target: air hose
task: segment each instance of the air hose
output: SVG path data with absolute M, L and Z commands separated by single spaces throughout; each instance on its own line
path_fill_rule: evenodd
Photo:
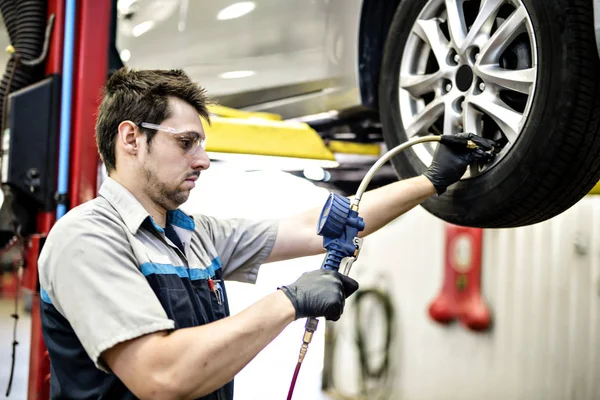
M 358 350 L 361 379 L 360 383 L 361 387 L 361 392 L 364 398 L 373 399 L 368 387 L 368 382 L 374 380 L 377 384 L 377 391 L 381 393 L 385 393 L 385 388 L 382 382 L 389 376 L 392 335 L 392 331 L 394 324 L 395 310 L 391 299 L 388 293 L 378 289 L 371 288 L 369 289 L 359 290 L 355 295 L 355 327 L 356 345 Z M 381 307 L 385 320 L 384 338 L 383 359 L 378 366 L 374 366 L 369 360 L 369 356 L 367 352 L 367 344 L 370 335 L 365 333 L 360 325 L 362 305 L 369 298 Z
M 346 237 L 345 232 L 350 225 L 355 228 L 359 225 L 363 227 L 354 231 L 357 235 L 359 230 L 364 229 L 364 225 L 358 215 L 359 203 L 371 180 L 383 165 L 396 155 L 417 144 L 429 142 L 438 142 L 454 148 L 467 149 L 481 149 L 489 153 L 494 153 L 496 144 L 490 140 L 484 139 L 475 135 L 433 135 L 414 138 L 403 143 L 386 152 L 368 171 L 362 180 L 356 193 L 346 209 L 344 203 L 347 199 L 340 200 L 330 196 L 319 219 L 318 233 L 328 241 L 341 243 L 341 246 L 331 247 L 335 250 L 326 247 L 328 251 L 323 266 L 325 268 L 338 271 L 343 257 L 341 251 L 346 250 L 350 244 L 358 244 L 353 256 L 345 258 L 353 258 L 352 262 L 346 262 L 344 273 L 348 275 L 350 266 L 358 257 L 360 246 L 356 241 L 357 237 Z M 308 318 L 305 327 L 305 331 L 298 361 L 289 390 L 287 400 L 291 400 L 299 372 L 318 323 L 317 318 Z M 332 257 L 332 252 L 337 253 Z

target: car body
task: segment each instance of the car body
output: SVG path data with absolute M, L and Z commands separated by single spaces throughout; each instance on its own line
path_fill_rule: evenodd
M 175 0 L 120 0 L 119 5 L 119 16 L 117 28 L 117 46 L 126 65 L 136 68 L 182 68 L 208 90 L 209 95 L 225 105 L 252 110 L 279 112 L 284 118 L 295 117 L 336 109 L 347 109 L 363 104 L 359 87 L 359 42 L 363 7 L 373 8 L 379 14 L 383 14 L 382 1 L 344 0 L 255 0 L 251 2 L 222 2 Z M 251 3 L 253 10 L 237 18 L 218 20 L 219 13 L 233 5 Z M 366 67 L 373 60 L 366 56 L 362 66 Z M 368 55 L 375 55 L 378 51 L 368 50 Z M 365 45 L 378 45 L 376 41 Z
M 392 16 L 401 0 L 255 0 L 251 2 L 214 2 L 202 0 L 119 0 L 119 21 L 117 27 L 117 46 L 126 65 L 133 67 L 183 68 L 197 81 L 207 88 L 209 95 L 225 105 L 251 110 L 276 112 L 287 118 L 298 117 L 333 110 L 351 109 L 358 106 L 377 108 L 377 80 L 385 38 Z M 594 2 L 595 28 L 598 46 L 600 53 L 600 0 L 589 0 Z M 226 18 L 236 15 L 236 6 L 242 5 L 240 13 L 249 10 L 241 3 L 252 3 L 250 11 L 236 18 L 218 20 L 220 11 L 232 10 Z

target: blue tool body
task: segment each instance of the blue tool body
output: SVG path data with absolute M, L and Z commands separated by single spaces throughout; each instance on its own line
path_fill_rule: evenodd
M 364 230 L 365 224 L 363 220 L 359 215 L 357 211 L 351 209 L 350 201 L 348 198 L 331 192 L 324 206 L 320 216 L 317 229 L 317 233 L 323 237 L 323 246 L 327 251 L 321 267 L 330 270 L 338 271 L 342 260 L 347 257 L 356 257 L 358 250 L 356 240 L 360 231 Z

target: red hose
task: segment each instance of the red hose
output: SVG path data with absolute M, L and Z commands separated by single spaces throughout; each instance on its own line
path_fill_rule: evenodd
M 287 400 L 291 400 L 292 398 L 294 389 L 299 372 L 302 364 L 299 362 L 296 367 L 294 373 L 290 387 L 287 398 Z

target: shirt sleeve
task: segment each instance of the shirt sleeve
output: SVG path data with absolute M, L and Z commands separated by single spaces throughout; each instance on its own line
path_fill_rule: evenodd
M 99 369 L 109 373 L 108 368 L 100 359 L 102 352 L 122 342 L 153 332 L 174 329 L 174 322 L 168 318 L 158 299 L 138 267 L 125 231 L 117 222 L 93 215 L 81 215 L 76 218 L 63 217 L 66 221 L 59 221 L 47 239 L 39 260 L 41 286 L 58 312 L 67 319 L 88 355 Z
M 258 270 L 271 253 L 277 236 L 278 226 L 278 220 L 256 220 L 241 218 L 221 219 L 197 214 L 194 218 L 196 223 L 207 232 L 216 249 L 221 262 L 225 279 L 251 283 L 255 283 L 258 275 Z

